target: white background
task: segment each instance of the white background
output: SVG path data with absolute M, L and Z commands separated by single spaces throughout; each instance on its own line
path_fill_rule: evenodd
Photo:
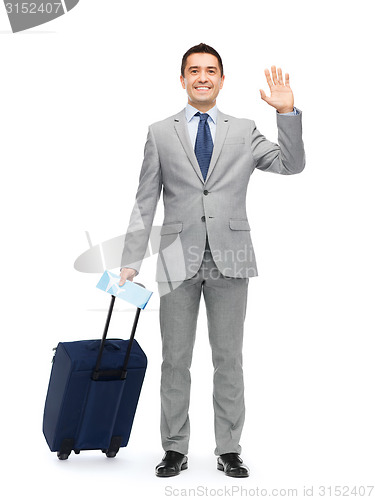
M 24 33 L 12 34 L 4 8 L 0 8 L 1 115 L 0 119 L 1 163 L 2 267 L 1 432 L 3 488 L 7 488 L 7 499 L 34 493 L 40 498 L 142 497 L 165 498 L 166 486 L 175 488 L 174 496 L 183 495 L 183 489 L 202 487 L 207 496 L 219 496 L 225 486 L 248 489 L 297 488 L 301 499 L 304 487 L 314 487 L 314 497 L 319 498 L 318 486 L 375 485 L 374 386 L 374 172 L 373 25 L 369 1 L 283 1 L 253 2 L 241 0 L 207 2 L 83 0 L 63 17 Z M 256 171 L 250 181 L 247 205 L 260 276 L 250 281 L 244 352 L 247 417 L 242 439 L 243 457 L 252 472 L 248 480 L 233 480 L 216 470 L 213 429 L 211 357 L 207 337 L 204 304 L 202 300 L 192 371 L 191 423 L 192 431 L 188 470 L 178 477 L 164 480 L 154 477 L 154 468 L 162 456 L 159 433 L 160 339 L 154 257 L 145 261 L 138 279 L 155 292 L 140 320 L 137 338 L 150 359 L 129 445 L 113 461 L 98 452 L 83 452 L 62 463 L 49 450 L 41 432 L 43 409 L 51 365 L 52 349 L 59 341 L 101 337 L 109 296 L 94 288 L 101 274 L 84 274 L 73 269 L 74 260 L 89 247 L 84 231 L 89 231 L 93 245 L 124 233 L 133 206 L 148 124 L 182 110 L 187 100 L 178 80 L 182 53 L 200 41 L 214 46 L 222 56 L 227 80 L 217 102 L 220 110 L 231 115 L 252 118 L 269 140 L 277 141 L 276 111 L 260 99 L 259 88 L 269 91 L 263 69 L 274 64 L 289 72 L 296 105 L 302 110 L 307 166 L 302 174 L 290 177 Z M 110 332 L 112 337 L 128 336 L 134 310 L 124 303 L 117 305 Z M 162 222 L 161 202 L 154 223 Z

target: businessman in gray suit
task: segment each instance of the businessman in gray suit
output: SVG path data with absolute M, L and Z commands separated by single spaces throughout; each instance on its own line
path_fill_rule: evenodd
M 258 275 L 246 211 L 246 195 L 249 179 L 255 168 L 263 171 L 289 175 L 301 172 L 306 164 L 302 138 L 301 111 L 295 107 L 288 73 L 283 80 L 282 70 L 274 66 L 264 71 L 270 91 L 269 98 L 262 89 L 260 97 L 277 111 L 278 145 L 269 141 L 258 131 L 253 120 L 234 118 L 217 110 L 216 100 L 225 80 L 221 57 L 216 50 L 205 44 L 199 44 L 186 52 L 182 60 L 180 81 L 188 96 L 188 104 L 181 112 L 149 127 L 136 198 L 126 235 L 121 264 L 120 286 L 137 275 L 146 250 L 158 201 L 163 188 L 164 219 L 161 231 L 156 276 L 160 297 L 160 323 L 163 359 L 161 373 L 161 435 L 164 457 L 156 467 L 157 477 L 172 477 L 186 469 L 190 429 L 189 423 L 190 371 L 201 293 L 204 297 L 214 372 L 213 389 L 214 425 L 216 445 L 217 468 L 230 477 L 248 477 L 249 470 L 240 457 L 240 439 L 245 417 L 242 348 L 249 278 Z

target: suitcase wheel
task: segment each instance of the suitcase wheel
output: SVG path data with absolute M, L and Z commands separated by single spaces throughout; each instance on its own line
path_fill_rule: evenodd
M 72 439 L 64 439 L 62 442 L 61 447 L 59 452 L 57 452 L 57 457 L 61 460 L 67 460 L 74 446 L 74 440 Z
M 102 449 L 102 453 L 107 454 L 105 455 L 109 458 L 113 458 L 116 457 L 117 453 L 117 451 L 110 450 L 106 449 Z
M 119 450 L 121 446 L 122 440 L 122 436 L 112 436 L 112 437 L 109 448 L 105 450 L 102 450 L 106 455 L 108 458 L 112 458 L 116 457 L 117 453 Z
M 74 450 L 74 453 L 78 455 L 79 453 L 80 455 L 80 450 Z

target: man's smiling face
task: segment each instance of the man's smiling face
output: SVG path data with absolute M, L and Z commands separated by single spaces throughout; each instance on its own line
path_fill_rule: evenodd
M 180 76 L 182 87 L 187 90 L 189 104 L 203 112 L 207 111 L 213 107 L 216 103 L 216 98 L 223 85 L 225 77 L 221 75 L 217 59 L 214 55 L 206 53 L 193 53 L 187 58 L 184 76 Z

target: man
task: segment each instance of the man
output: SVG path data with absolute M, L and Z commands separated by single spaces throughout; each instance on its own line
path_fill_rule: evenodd
M 258 275 L 246 212 L 246 192 L 250 176 L 255 169 L 283 174 L 294 174 L 302 171 L 305 164 L 300 111 L 294 107 L 294 100 L 287 73 L 284 82 L 281 69 L 271 68 L 272 76 L 264 70 L 271 94 L 268 98 L 261 89 L 261 98 L 277 110 L 277 120 L 279 145 L 269 142 L 257 129 L 253 120 L 237 119 L 222 113 L 216 108 L 216 100 L 225 80 L 221 56 L 211 47 L 201 44 L 188 50 L 182 60 L 180 81 L 188 96 L 187 108 L 176 115 L 150 126 L 134 209 L 131 215 L 123 252 L 120 286 L 137 275 L 147 247 L 157 204 L 163 187 L 164 221 L 161 229 L 156 278 L 160 296 L 160 322 L 163 358 L 161 381 L 161 437 L 165 455 L 155 469 L 158 477 L 174 476 L 186 469 L 189 438 L 189 422 L 190 370 L 201 292 L 204 296 L 214 371 L 213 397 L 217 468 L 232 477 L 248 477 L 249 470 L 240 457 L 241 447 L 239 443 L 245 415 L 242 363 L 242 346 L 249 277 Z

